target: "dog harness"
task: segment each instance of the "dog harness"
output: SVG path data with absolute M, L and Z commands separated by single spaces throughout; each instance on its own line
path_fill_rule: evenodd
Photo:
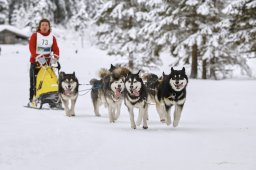
M 177 101 L 181 99 L 184 95 L 184 92 L 182 92 L 178 95 L 175 93 L 170 93 L 172 94 L 168 97 L 166 98 L 172 101 Z

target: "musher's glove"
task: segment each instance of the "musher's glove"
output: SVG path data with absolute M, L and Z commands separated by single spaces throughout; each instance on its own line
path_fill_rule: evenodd
M 46 63 L 46 59 L 43 57 L 39 57 L 38 59 L 37 57 L 37 62 L 42 65 L 44 65 Z
M 51 64 L 56 64 L 58 61 L 58 57 L 53 57 L 51 60 Z

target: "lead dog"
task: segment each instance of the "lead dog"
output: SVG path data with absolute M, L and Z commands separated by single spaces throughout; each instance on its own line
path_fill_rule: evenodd
M 172 106 L 175 106 L 174 116 L 173 127 L 177 127 L 179 123 L 184 104 L 186 100 L 186 89 L 188 81 L 188 78 L 185 72 L 184 66 L 182 70 L 175 70 L 171 67 L 171 73 L 167 76 L 164 78 L 159 90 L 158 95 L 161 100 L 164 104 L 165 106 L 166 124 L 169 125 L 171 124 L 170 110 Z
M 156 104 L 157 110 L 160 116 L 161 121 L 163 122 L 165 121 L 167 125 L 171 125 L 171 120 L 170 111 L 172 106 L 175 106 L 174 117 L 173 126 L 176 127 L 178 126 L 185 101 L 186 101 L 186 89 L 188 81 L 188 78 L 185 72 L 184 66 L 182 70 L 175 70 L 171 67 L 171 73 L 168 75 L 163 74 L 163 76 L 156 81 L 156 77 L 154 76 L 147 76 L 148 88 L 152 90 L 147 90 L 150 94 L 151 98 L 153 98 Z M 150 82 L 155 82 L 151 85 Z

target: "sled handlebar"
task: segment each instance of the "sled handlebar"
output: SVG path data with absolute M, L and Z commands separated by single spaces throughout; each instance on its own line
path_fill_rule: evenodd
M 49 56 L 45 56 L 45 54 L 41 54 L 37 56 L 36 55 L 36 60 L 39 58 L 43 58 L 41 57 L 46 58 L 54 58 L 52 57 L 57 58 L 59 58 L 59 56 L 55 54 L 51 53 L 50 54 Z
M 48 65 L 47 60 L 47 59 L 50 60 L 50 64 L 52 64 L 56 63 L 59 57 L 58 55 L 52 53 L 48 56 L 45 56 L 45 54 L 41 54 L 37 56 L 36 57 L 36 61 L 42 66 L 46 64 Z

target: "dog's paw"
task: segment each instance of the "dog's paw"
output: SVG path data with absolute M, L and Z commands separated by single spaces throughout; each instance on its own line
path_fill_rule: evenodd
M 169 126 L 171 123 L 171 121 L 169 120 L 166 121 L 167 126 Z
M 109 122 L 111 123 L 115 123 L 115 120 L 114 119 L 110 119 Z
M 137 121 L 136 124 L 138 126 L 142 125 L 141 124 L 141 121 Z
M 143 129 L 148 129 L 148 126 L 143 126 Z
M 173 123 L 173 127 L 177 127 L 179 123 L 178 121 L 174 121 Z
M 69 110 L 69 111 L 66 112 L 66 116 L 70 117 L 73 116 L 74 113 Z
M 167 121 L 165 119 L 161 119 L 160 122 L 165 123 Z
M 114 116 L 114 119 L 115 121 L 118 120 L 119 116 Z
M 134 124 L 135 125 L 131 125 L 132 130 L 133 129 L 136 129 L 136 125 Z
M 70 111 L 70 114 L 71 116 L 75 116 L 75 112 L 74 111 Z
M 95 114 L 96 117 L 101 117 L 101 115 L 99 114 Z

